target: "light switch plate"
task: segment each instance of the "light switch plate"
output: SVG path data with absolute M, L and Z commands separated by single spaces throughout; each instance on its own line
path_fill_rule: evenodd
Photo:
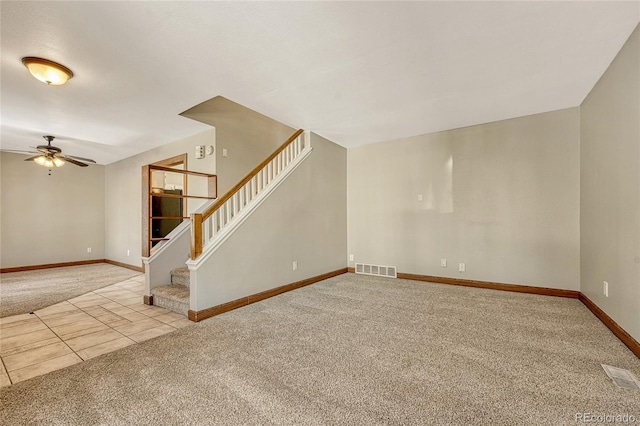
M 204 145 L 200 145 L 195 147 L 195 157 L 196 159 L 200 159 L 204 158 L 205 154 L 205 149 Z

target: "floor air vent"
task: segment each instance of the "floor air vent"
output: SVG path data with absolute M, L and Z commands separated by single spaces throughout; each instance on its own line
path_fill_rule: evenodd
M 357 274 L 361 274 L 379 276 L 397 278 L 397 271 L 395 266 L 387 266 L 356 263 L 355 266 L 355 271 Z
M 628 370 L 607 365 L 601 364 L 607 375 L 618 387 L 627 389 L 640 391 L 640 381 Z

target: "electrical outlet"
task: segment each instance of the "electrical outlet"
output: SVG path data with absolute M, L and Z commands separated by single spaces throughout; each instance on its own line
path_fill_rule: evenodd
M 466 271 L 466 267 L 465 263 L 459 263 L 459 272 L 464 272 Z
M 418 194 L 418 202 L 422 202 L 423 200 L 423 194 Z
M 608 297 L 608 289 L 609 283 L 607 281 L 603 281 L 603 293 L 605 297 Z
M 229 156 L 228 155 L 227 149 L 225 149 L 223 148 L 222 152 L 222 156 L 225 157 Z
M 92 252 L 92 248 L 90 247 L 88 248 L 87 249 L 87 253 L 91 253 Z
M 447 260 L 446 258 L 442 258 L 440 262 L 440 266 L 446 268 L 447 266 Z
M 351 254 L 349 256 L 349 261 L 354 261 L 354 256 L 355 255 Z
M 127 250 L 127 255 L 129 258 L 130 254 L 130 250 Z
M 293 261 L 293 266 L 292 264 L 293 271 L 296 271 L 298 268 L 298 263 L 297 261 Z

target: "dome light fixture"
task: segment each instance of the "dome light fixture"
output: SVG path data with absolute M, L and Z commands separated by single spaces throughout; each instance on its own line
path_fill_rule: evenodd
M 35 57 L 22 57 L 22 62 L 29 71 L 33 77 L 49 85 L 61 85 L 66 83 L 74 74 L 69 68 L 57 63 L 46 59 Z

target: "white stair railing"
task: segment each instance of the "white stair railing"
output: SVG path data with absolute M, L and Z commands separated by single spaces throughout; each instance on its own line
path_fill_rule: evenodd
M 261 203 L 265 196 L 277 186 L 311 151 L 308 134 L 304 134 L 302 130 L 298 130 L 280 147 L 223 196 L 210 204 L 203 207 L 191 215 L 191 249 L 190 256 L 192 261 L 196 259 L 217 241 L 221 242 L 230 231 L 245 220 L 250 212 Z

